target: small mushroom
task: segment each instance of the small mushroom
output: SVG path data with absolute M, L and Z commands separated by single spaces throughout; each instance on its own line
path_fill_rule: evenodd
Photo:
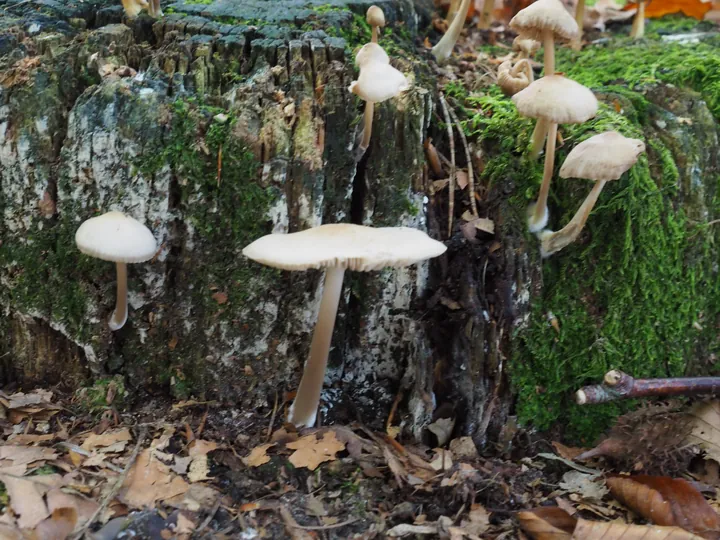
M 497 81 L 504 94 L 508 96 L 512 96 L 527 87 L 533 80 L 534 76 L 528 59 L 521 59 L 513 66 L 511 60 L 507 60 L 498 67 Z
M 292 234 L 271 234 L 258 239 L 243 250 L 245 256 L 262 264 L 286 270 L 326 269 L 324 288 L 309 355 L 297 393 L 290 410 L 289 421 L 297 427 L 305 426 L 312 427 L 315 423 L 342 286 L 345 269 L 364 272 L 379 270 L 386 267 L 404 267 L 440 255 L 446 251 L 445 245 L 430 238 L 422 231 L 406 227 L 376 228 L 350 224 L 328 224 Z
M 645 8 L 646 0 L 638 0 L 637 5 L 637 11 L 633 20 L 632 26 L 631 28 L 630 37 L 634 39 L 640 39 L 644 37 L 645 25 Z
M 571 48 L 574 50 L 579 51 L 582 47 L 583 27 L 585 15 L 585 0 L 578 0 L 575 13 L 575 20 L 578 27 L 578 32 L 576 36 L 571 40 Z
M 512 46 L 513 51 L 518 52 L 518 59 L 524 59 L 529 58 L 536 53 L 540 46 L 540 42 L 518 34 L 513 41 Z
M 549 75 L 535 81 L 525 89 L 514 95 L 512 99 L 521 115 L 537 119 L 538 126 L 547 126 L 547 139 L 543 178 L 537 202 L 529 208 L 528 224 L 530 232 L 538 232 L 545 228 L 549 217 L 547 206 L 547 200 L 554 167 L 555 147 L 557 136 L 557 125 L 561 123 L 582 123 L 595 116 L 599 105 L 592 91 L 576 82 L 559 75 Z
M 373 5 L 368 8 L 366 15 L 366 20 L 372 29 L 371 43 L 378 43 L 379 33 L 379 29 L 384 27 L 386 23 L 384 13 L 380 7 Z
M 92 257 L 116 263 L 117 273 L 117 297 L 115 310 L 109 320 L 109 328 L 114 331 L 121 329 L 126 322 L 128 313 L 127 296 L 127 263 L 135 263 L 144 262 L 152 258 L 157 250 L 157 245 L 153 234 L 147 227 L 136 220 L 120 212 L 112 211 L 101 216 L 88 219 L 76 230 L 75 241 L 78 248 L 81 252 Z
M 409 89 L 409 83 L 403 74 L 389 64 L 389 58 L 385 51 L 377 43 L 368 43 L 362 47 L 356 56 L 356 63 L 360 69 L 358 80 L 351 83 L 348 91 L 357 95 L 366 102 L 364 114 L 364 126 L 356 157 L 358 161 L 364 154 L 368 148 L 372 132 L 372 123 L 375 103 L 379 103 L 394 97 Z
M 450 57 L 453 49 L 462 31 L 472 0 L 463 0 L 457 14 L 453 19 L 446 32 L 438 43 L 432 49 L 432 53 L 438 63 L 442 63 Z
M 569 223 L 557 232 L 547 230 L 540 233 L 542 257 L 547 257 L 559 251 L 577 239 L 585 224 L 606 182 L 618 179 L 636 163 L 641 153 L 645 152 L 645 143 L 638 139 L 627 138 L 615 131 L 610 131 L 592 137 L 577 145 L 568 155 L 559 172 L 561 178 L 576 178 L 596 181 L 591 191 Z
M 144 10 L 148 11 L 149 15 L 155 18 L 163 16 L 163 13 L 160 6 L 160 0 L 121 0 L 127 16 L 132 18 L 136 17 Z
M 491 24 L 493 20 L 493 12 L 495 5 L 495 0 L 484 0 L 483 4 L 483 8 L 481 12 L 479 20 L 477 25 L 478 29 L 485 30 L 489 29 Z
M 555 74 L 555 57 L 554 48 L 556 40 L 571 41 L 579 32 L 578 25 L 559 0 L 538 0 L 529 6 L 518 12 L 509 23 L 510 27 L 527 38 L 542 41 L 544 52 L 544 76 Z

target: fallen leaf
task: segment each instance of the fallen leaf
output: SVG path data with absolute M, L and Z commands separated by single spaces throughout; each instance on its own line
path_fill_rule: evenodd
M 692 430 L 686 441 L 690 444 L 695 444 L 704 450 L 708 457 L 709 457 L 720 463 L 720 401 L 714 400 L 713 401 L 697 403 L 690 411 L 689 416 L 692 423 Z
M 50 515 L 44 500 L 43 496 L 51 487 L 34 479 L 22 478 L 4 474 L 0 476 L 0 481 L 4 484 L 10 499 L 10 505 L 14 513 L 19 516 L 17 522 L 19 527 L 23 529 L 31 529 L 37 526 L 39 523 Z
M 462 190 L 466 188 L 469 182 L 469 178 L 468 173 L 462 170 L 456 170 L 456 183 L 458 187 Z
M 296 467 L 304 467 L 313 470 L 322 462 L 331 461 L 335 460 L 337 452 L 345 449 L 345 444 L 338 440 L 334 431 L 330 430 L 323 434 L 322 439 L 317 439 L 316 435 L 312 434 L 301 438 L 297 441 L 286 444 L 287 448 L 297 450 L 289 457 L 289 461 Z
M 659 18 L 663 16 L 680 12 L 689 17 L 702 20 L 707 12 L 711 10 L 712 6 L 711 3 L 700 0 L 653 0 L 648 2 L 645 8 L 645 18 Z M 626 10 L 638 8 L 636 3 L 628 3 L 624 9 Z
M 579 519 L 572 538 L 579 540 L 693 540 L 700 540 L 703 538 L 676 527 L 668 527 L 637 525 L 627 524 L 619 522 L 598 522 Z
M 31 447 L 16 445 L 8 445 L 0 447 L 0 460 L 6 460 L 11 461 L 13 465 L 30 465 L 36 462 L 51 460 L 57 458 L 58 454 L 51 448 L 35 447 Z
M 438 526 L 435 524 L 420 525 L 404 524 L 400 524 L 388 530 L 386 534 L 390 537 L 403 537 L 415 534 L 438 534 Z
M 267 455 L 267 450 L 275 445 L 275 443 L 269 443 L 267 444 L 263 444 L 253 448 L 249 455 L 241 460 L 245 465 L 249 467 L 257 467 L 267 463 L 270 461 L 270 456 Z
M 449 448 L 453 455 L 458 459 L 475 459 L 479 457 L 476 447 L 471 437 L 467 436 L 452 439 L 449 444 Z
M 455 418 L 441 418 L 428 425 L 428 430 L 434 434 L 435 434 L 438 440 L 438 446 L 444 446 L 450 438 L 455 425 Z
M 153 507 L 157 500 L 165 500 L 184 493 L 188 490 L 189 486 L 183 479 L 173 474 L 166 465 L 153 456 L 152 452 L 149 448 L 142 451 L 138 457 L 136 462 L 127 477 L 120 492 L 120 500 L 132 507 L 136 508 Z
M 204 456 L 218 448 L 217 443 L 198 439 L 196 439 L 191 445 L 189 449 L 188 454 L 192 457 L 200 456 Z
M 599 501 L 609 491 L 605 486 L 595 481 L 597 476 L 584 473 L 577 471 L 568 471 L 563 476 L 562 480 L 559 484 L 560 489 L 573 493 L 581 495 L 585 499 L 593 499 Z
M 327 516 L 328 512 L 323 503 L 317 498 L 311 495 L 307 499 L 305 505 L 306 509 L 308 510 L 309 514 L 319 517 Z
M 489 514 L 485 508 L 480 504 L 472 504 L 470 511 L 469 511 L 467 520 L 463 520 L 461 523 L 461 527 L 464 532 L 474 535 L 478 537 L 486 532 L 489 527 Z
M 77 512 L 74 508 L 62 507 L 54 510 L 50 516 L 39 523 L 34 531 L 37 538 L 44 540 L 65 540 L 73 531 L 77 522 Z
M 65 492 L 58 488 L 54 488 L 46 494 L 47 505 L 50 512 L 53 512 L 59 509 L 66 508 L 71 508 L 75 510 L 78 524 L 83 525 L 92 516 L 99 506 L 98 503 L 90 499 L 74 494 Z
M 228 296 L 226 293 L 222 292 L 217 292 L 212 295 L 213 299 L 220 305 L 226 304 L 228 300 Z
M 132 439 L 132 437 L 128 428 L 123 428 L 118 430 L 108 431 L 99 435 L 91 433 L 83 443 L 81 447 L 86 450 L 91 451 L 99 447 L 107 447 L 121 443 L 126 443 Z M 113 451 L 122 451 L 124 447 L 114 446 L 121 449 Z
M 436 471 L 443 471 L 451 469 L 453 464 L 452 458 L 452 454 L 450 451 L 440 448 L 435 448 L 434 450 L 436 453 L 434 457 L 430 462 L 430 466 Z
M 616 476 L 608 478 L 606 482 L 613 496 L 618 500 L 646 519 L 658 525 L 669 526 L 676 526 L 710 539 L 720 539 L 720 517 L 712 508 L 697 489 L 685 480 L 666 477 L 639 475 L 631 477 Z
M 569 447 L 555 441 L 551 443 L 555 449 L 558 455 L 565 459 L 572 460 L 576 458 L 579 455 L 586 451 L 586 448 Z
M 178 474 L 186 474 L 188 470 L 189 466 L 193 459 L 191 456 L 185 457 L 174 456 L 174 463 L 171 467 L 172 471 Z
M 209 467 L 207 455 L 201 455 L 196 457 L 195 457 L 189 467 L 187 475 L 190 482 L 197 482 L 209 479 Z

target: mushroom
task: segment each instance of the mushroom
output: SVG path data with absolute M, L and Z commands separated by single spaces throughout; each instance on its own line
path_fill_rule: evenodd
M 527 87 L 533 80 L 534 76 L 528 59 L 521 59 L 513 66 L 511 60 L 507 60 L 498 67 L 497 81 L 504 94 L 508 96 L 512 96 Z
M 368 8 L 366 15 L 366 20 L 372 29 L 371 43 L 378 43 L 379 29 L 385 26 L 386 23 L 384 13 L 380 7 L 373 5 Z
M 544 52 L 544 75 L 551 75 L 555 74 L 555 62 L 554 45 L 556 40 L 570 41 L 579 33 L 578 25 L 559 0 L 538 0 L 529 6 L 518 12 L 509 23 L 511 28 L 527 38 L 542 41 Z
M 512 50 L 518 52 L 518 59 L 525 59 L 530 57 L 537 52 L 540 46 L 539 42 L 522 35 L 519 35 L 514 38 L 512 45 Z
M 446 249 L 445 245 L 430 238 L 422 231 L 406 227 L 384 228 L 375 228 L 351 224 L 328 224 L 292 234 L 271 234 L 258 239 L 243 250 L 245 256 L 262 264 L 286 270 L 326 269 L 324 288 L 309 355 L 294 402 L 290 410 L 289 421 L 297 427 L 312 427 L 315 423 L 342 286 L 345 270 L 364 271 L 380 270 L 385 267 L 404 267 L 443 254 Z
M 631 28 L 630 37 L 636 39 L 640 39 L 644 37 L 645 23 L 645 8 L 646 0 L 638 0 L 637 5 L 637 11 L 633 20 L 632 26 Z
M 143 10 L 147 10 L 150 16 L 157 18 L 163 15 L 160 5 L 160 0 L 121 0 L 124 9 L 129 18 L 137 17 Z
M 438 43 L 432 49 L 432 53 L 439 64 L 446 61 L 450 56 L 463 28 L 472 0 L 463 0 L 457 14 L 453 19 L 446 32 Z
M 562 178 L 576 178 L 596 181 L 591 191 L 568 224 L 557 232 L 543 231 L 540 235 L 542 256 L 547 257 L 559 251 L 577 239 L 585 224 L 606 182 L 618 179 L 636 163 L 641 153 L 645 151 L 645 143 L 638 139 L 627 138 L 615 131 L 609 131 L 592 137 L 579 144 L 570 152 L 562 166 L 559 173 Z
M 571 46 L 573 50 L 579 51 L 582 47 L 583 27 L 585 15 L 585 0 L 578 0 L 575 13 L 575 21 L 578 27 L 578 32 L 576 36 L 571 40 Z
M 547 125 L 547 139 L 543 178 L 537 202 L 529 208 L 528 224 L 530 232 L 538 232 L 546 227 L 549 216 L 547 206 L 547 200 L 554 167 L 555 147 L 557 136 L 557 125 L 561 123 L 582 123 L 596 115 L 599 103 L 590 89 L 574 81 L 559 75 L 549 75 L 535 81 L 512 98 L 520 114 L 524 116 L 537 119 L 537 125 Z
M 389 64 L 389 58 L 385 51 L 377 43 L 368 43 L 362 47 L 356 56 L 356 63 L 360 69 L 358 80 L 351 83 L 349 91 L 357 95 L 366 102 L 364 114 L 364 126 L 360 144 L 355 158 L 359 161 L 368 148 L 372 132 L 372 123 L 375 103 L 380 103 L 398 95 L 409 88 L 409 83 L 403 74 Z
M 477 25 L 478 29 L 485 30 L 489 29 L 493 19 L 493 12 L 495 4 L 495 0 L 484 0 L 483 4 L 483 8 Z
M 107 261 L 115 262 L 117 271 L 117 295 L 116 306 L 109 320 L 109 326 L 112 331 L 120 330 L 126 322 L 128 313 L 127 292 L 127 263 L 135 263 L 147 261 L 153 257 L 157 250 L 157 244 L 151 231 L 144 225 L 134 219 L 116 211 L 112 211 L 103 215 L 89 219 L 83 223 L 76 232 L 75 241 L 78 248 L 81 252 L 92 257 Z

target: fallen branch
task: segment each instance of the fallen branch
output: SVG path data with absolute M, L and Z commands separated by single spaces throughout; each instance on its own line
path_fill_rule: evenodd
M 667 397 L 668 396 L 705 394 L 720 395 L 720 377 L 694 377 L 647 379 L 636 379 L 625 373 L 618 370 L 612 370 L 605 374 L 603 384 L 583 387 L 576 392 L 576 402 L 580 405 L 602 403 L 624 399 L 628 399 L 655 396 Z
M 455 124 L 465 151 L 467 164 L 468 176 L 468 182 L 471 211 L 474 218 L 479 218 L 475 196 L 475 186 L 472 161 L 468 143 L 461 124 L 456 114 L 452 108 L 450 108 L 449 112 L 452 119 Z
M 456 172 L 455 151 L 455 146 L 451 119 L 448 110 L 447 104 L 443 94 L 441 93 L 439 97 L 443 113 L 445 123 L 447 127 L 451 156 L 451 168 L 449 178 L 449 197 L 448 220 L 448 238 L 452 236 L 452 229 L 454 213 L 454 201 L 455 179 Z

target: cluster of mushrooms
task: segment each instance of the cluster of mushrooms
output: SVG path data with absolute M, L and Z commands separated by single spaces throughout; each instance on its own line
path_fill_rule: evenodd
M 510 22 L 510 27 L 519 33 L 518 42 L 532 40 L 541 42 L 544 50 L 544 76 L 514 94 L 512 98 L 520 114 L 536 120 L 529 155 L 529 159 L 537 159 L 545 143 L 545 156 L 543 177 L 538 198 L 528 209 L 528 228 L 540 238 L 542 255 L 546 257 L 559 251 L 577 239 L 606 182 L 617 179 L 634 164 L 645 149 L 645 145 L 641 140 L 627 138 L 616 132 L 608 132 L 596 135 L 577 145 L 569 154 L 560 171 L 560 177 L 593 180 L 597 183 L 569 223 L 556 233 L 546 228 L 550 217 L 547 204 L 554 167 L 558 124 L 582 123 L 597 115 L 598 103 L 592 91 L 580 84 L 555 72 L 554 42 L 575 40 L 579 32 L 578 26 L 559 0 L 539 0 L 519 12 Z M 525 50 L 532 51 L 532 45 L 525 45 Z
M 262 264 L 285 270 L 326 269 L 323 292 L 309 355 L 295 399 L 290 410 L 289 421 L 298 427 L 315 425 L 338 305 L 340 301 L 345 270 L 372 271 L 388 267 L 404 267 L 443 254 L 447 247 L 419 230 L 406 227 L 376 228 L 352 224 L 327 224 L 296 233 L 267 235 L 252 243 L 242 251 L 245 256 Z M 155 257 L 158 247 L 152 232 L 143 224 L 120 212 L 112 211 L 85 221 L 76 232 L 75 241 L 79 250 L 86 255 L 115 263 L 117 271 L 117 295 L 116 306 L 108 322 L 111 331 L 122 329 L 128 319 L 127 264 L 147 261 Z M 403 74 L 391 66 L 389 56 L 377 43 L 380 28 L 385 24 L 384 13 L 373 5 L 367 12 L 367 20 L 373 29 L 371 42 L 362 47 L 355 58 L 361 74 L 350 86 L 349 91 L 359 96 L 366 102 L 364 127 L 359 150 L 361 156 L 367 148 L 371 135 L 374 104 L 385 101 L 408 89 L 409 85 Z

